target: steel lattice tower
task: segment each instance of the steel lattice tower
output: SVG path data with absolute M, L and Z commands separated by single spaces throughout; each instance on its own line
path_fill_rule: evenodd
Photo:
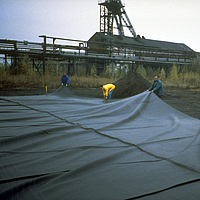
M 114 22 L 115 20 L 117 27 L 119 36 L 120 35 L 124 35 L 124 31 L 123 27 L 127 27 L 133 36 L 134 37 L 136 37 L 136 33 L 132 25 L 124 8 L 125 7 L 122 3 L 121 0 L 99 0 L 100 10 L 100 32 L 102 32 L 105 34 L 113 34 L 113 30 Z

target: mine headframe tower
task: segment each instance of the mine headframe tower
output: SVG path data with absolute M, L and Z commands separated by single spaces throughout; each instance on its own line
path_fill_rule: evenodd
M 113 35 L 114 21 L 115 21 L 117 26 L 118 32 L 119 35 L 124 36 L 124 31 L 123 27 L 127 27 L 133 36 L 134 37 L 136 37 L 136 33 L 132 25 L 124 8 L 125 7 L 122 3 L 121 0 L 99 0 L 98 4 L 100 5 L 100 32 L 102 32 L 105 34 L 109 35 L 109 34 Z

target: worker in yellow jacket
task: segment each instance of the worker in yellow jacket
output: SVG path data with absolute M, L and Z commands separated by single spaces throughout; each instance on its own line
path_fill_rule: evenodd
M 115 88 L 115 85 L 111 84 L 107 84 L 105 85 L 100 85 L 101 90 L 102 88 L 104 99 L 107 99 L 105 100 L 110 99 L 111 99 L 111 95 Z

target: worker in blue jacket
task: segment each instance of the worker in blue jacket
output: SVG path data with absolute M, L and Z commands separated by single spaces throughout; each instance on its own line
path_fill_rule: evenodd
M 154 78 L 154 80 L 151 86 L 147 91 L 152 91 L 153 92 L 160 98 L 164 95 L 163 86 L 161 81 L 159 80 L 157 75 L 155 75 Z
M 61 76 L 61 81 L 62 85 L 67 86 L 69 85 L 69 79 L 68 75 L 65 74 L 67 73 L 63 73 L 62 78 Z

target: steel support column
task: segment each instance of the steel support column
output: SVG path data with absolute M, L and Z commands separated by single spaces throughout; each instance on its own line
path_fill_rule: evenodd
M 16 71 L 17 63 L 17 42 L 15 42 L 14 45 L 14 63 L 15 69 Z
M 114 78 L 114 64 L 115 64 L 113 59 L 112 62 L 112 78 Z
M 46 36 L 42 36 L 44 37 L 43 50 L 43 75 L 45 75 L 45 62 L 46 48 Z
M 73 72 L 75 76 L 76 73 L 76 56 L 74 59 L 74 69 Z
M 5 68 L 7 65 L 7 54 L 5 54 L 5 59 L 4 57 L 5 61 Z

